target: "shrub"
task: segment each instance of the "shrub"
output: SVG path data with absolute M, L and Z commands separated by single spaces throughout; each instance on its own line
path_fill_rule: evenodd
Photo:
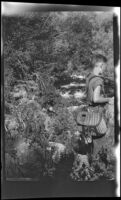
M 56 137 L 56 141 L 58 141 L 64 144 L 69 143 L 67 142 L 69 137 L 68 132 L 69 130 L 71 135 L 77 130 L 77 126 L 75 121 L 71 112 L 69 112 L 67 108 L 58 108 L 56 111 L 56 117 L 53 125 L 54 129 L 54 136 Z

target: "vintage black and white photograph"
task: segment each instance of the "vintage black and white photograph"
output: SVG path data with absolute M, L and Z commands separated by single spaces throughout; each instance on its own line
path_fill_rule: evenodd
M 115 140 L 115 122 L 114 117 L 115 111 L 114 107 L 115 93 L 114 66 L 113 31 L 113 12 L 109 12 L 65 11 L 35 11 L 29 11 L 13 16 L 3 16 L 3 44 L 4 66 L 4 123 L 5 145 L 5 174 L 6 180 L 39 180 L 49 178 L 53 180 L 65 180 L 77 182 L 85 181 L 116 180 L 116 160 L 114 152 Z

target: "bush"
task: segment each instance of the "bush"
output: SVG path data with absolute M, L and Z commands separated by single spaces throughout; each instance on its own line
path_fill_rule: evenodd
M 71 112 L 69 112 L 67 108 L 58 108 L 56 111 L 56 117 L 53 125 L 54 129 L 54 136 L 56 137 L 56 141 L 60 142 L 64 144 L 66 144 L 68 140 L 69 134 L 68 136 L 68 131 L 70 131 L 70 134 L 73 135 L 73 133 L 77 130 L 77 126 L 75 121 Z

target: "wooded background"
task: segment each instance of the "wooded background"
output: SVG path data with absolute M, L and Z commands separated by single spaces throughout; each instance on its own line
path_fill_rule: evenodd
M 94 53 L 103 52 L 101 53 L 105 54 L 108 60 L 108 65 L 107 69 L 109 74 L 114 74 L 113 53 L 113 18 L 112 13 L 105 12 L 97 14 L 98 13 L 82 12 L 37 12 L 39 13 L 32 12 L 34 13 L 29 13 L 22 16 L 4 17 L 3 22 L 4 56 L 4 63 L 5 85 L 7 84 L 9 86 L 16 79 L 27 80 L 34 72 L 38 74 L 38 72 L 47 74 L 53 77 L 64 71 L 72 72 L 73 70 L 79 73 L 86 73 L 91 65 L 91 59 Z

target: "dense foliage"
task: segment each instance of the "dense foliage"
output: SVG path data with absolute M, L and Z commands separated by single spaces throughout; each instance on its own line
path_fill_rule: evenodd
M 68 107 L 81 104 L 76 98 L 65 99 L 60 95 L 61 85 L 68 80 L 71 82 L 70 75 L 75 74 L 85 75 L 92 69 L 91 60 L 93 55 L 98 52 L 101 52 L 107 56 L 108 60 L 108 65 L 106 75 L 111 78 L 112 82 L 114 78 L 113 55 L 113 19 L 111 13 L 103 13 L 63 12 L 32 12 L 19 16 L 3 17 L 4 59 L 4 87 L 5 109 L 6 159 L 6 169 L 7 177 L 15 178 L 20 177 L 39 178 L 43 176 L 66 176 L 78 180 L 92 180 L 101 177 L 100 173 L 106 174 L 105 164 L 102 170 L 100 167 L 105 160 L 95 161 L 95 158 L 90 157 L 91 167 L 88 171 L 85 164 L 78 168 L 78 156 L 73 147 L 76 142 L 74 134 L 79 128 L 76 123 L 73 112 L 69 111 Z M 99 149 L 102 153 L 98 152 L 99 158 L 105 157 L 108 153 Z M 52 142 L 53 146 L 49 146 L 49 142 Z M 113 85 L 110 86 L 114 93 Z M 79 160 L 83 160 L 80 156 Z M 112 165 L 110 160 L 111 168 L 113 164 Z

